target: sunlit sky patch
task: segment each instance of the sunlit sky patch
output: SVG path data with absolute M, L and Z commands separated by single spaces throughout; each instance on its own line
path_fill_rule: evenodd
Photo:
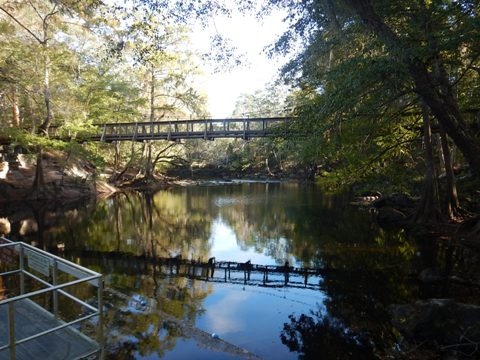
M 252 264 L 275 265 L 275 259 L 269 256 L 256 252 L 253 248 L 245 249 L 241 249 L 238 243 L 238 240 L 232 228 L 225 224 L 221 218 L 217 218 L 214 222 L 212 228 L 212 233 L 209 241 L 212 243 L 211 256 L 214 256 L 217 260 L 224 261 L 230 261 L 245 262 L 250 259 Z
M 231 17 L 219 16 L 211 19 L 209 26 L 205 29 L 199 27 L 195 29 L 191 37 L 193 46 L 200 52 L 208 51 L 211 36 L 217 33 L 230 39 L 239 52 L 244 54 L 247 64 L 230 70 L 225 69 L 215 74 L 213 67 L 206 67 L 204 77 L 198 84 L 200 88 L 204 90 L 208 97 L 208 108 L 213 118 L 229 117 L 233 111 L 236 100 L 240 94 L 253 92 L 264 89 L 266 84 L 274 79 L 285 59 L 269 59 L 264 51 L 265 47 L 272 44 L 285 30 L 286 26 L 282 21 L 284 15 L 278 11 L 267 16 L 262 20 L 257 19 L 254 15 L 245 15 L 235 12 Z

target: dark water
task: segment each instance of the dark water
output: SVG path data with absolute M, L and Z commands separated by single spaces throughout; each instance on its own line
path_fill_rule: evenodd
M 176 359 L 188 358 L 229 359 L 256 355 L 263 358 L 282 359 L 296 358 L 302 353 L 312 356 L 320 351 L 324 358 L 368 358 L 394 346 L 398 335 L 390 324 L 389 305 L 412 302 L 432 294 L 419 286 L 415 275 L 423 268 L 435 265 L 445 250 L 417 247 L 408 241 L 401 230 L 386 230 L 378 227 L 370 214 L 352 207 L 347 196 L 330 197 L 321 194 L 316 188 L 290 184 L 243 183 L 179 188 L 150 195 L 135 193 L 123 194 L 81 207 L 56 207 L 49 203 L 22 209 L 4 209 L 0 216 L 8 217 L 12 225 L 11 239 L 30 242 L 104 274 L 107 290 L 105 294 L 107 350 L 111 358 L 154 359 L 160 357 Z M 238 282 L 205 281 L 195 277 L 177 276 L 149 260 L 180 256 L 184 259 L 204 261 L 212 257 L 221 260 L 282 266 L 287 260 L 292 267 L 320 267 L 325 270 L 315 286 L 266 286 Z M 211 338 L 211 333 L 217 334 L 225 343 Z

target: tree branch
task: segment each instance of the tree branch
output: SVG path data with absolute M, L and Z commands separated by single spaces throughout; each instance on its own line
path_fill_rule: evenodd
M 179 144 L 177 143 L 173 143 L 167 146 L 167 147 L 163 149 L 158 153 L 157 154 L 153 162 L 152 163 L 154 167 L 157 162 L 158 162 L 161 157 L 161 155 L 168 151 L 171 148 Z
M 470 70 L 475 70 L 475 68 L 473 65 L 476 60 L 480 57 L 480 54 L 477 54 L 477 56 L 474 56 L 469 63 L 462 72 L 458 78 L 459 79 L 456 79 L 452 85 L 452 87 L 458 84 L 461 80 L 468 72 Z
M 40 19 L 41 20 L 43 21 L 43 17 L 42 16 L 36 7 L 32 2 L 31 0 L 28 0 L 28 2 L 30 5 L 34 10 L 37 15 Z
M 386 154 L 392 150 L 402 145 L 422 140 L 418 138 L 414 138 L 412 139 L 408 139 L 397 142 L 394 144 L 384 149 L 378 154 L 372 158 L 357 171 L 355 171 L 355 174 L 362 173 L 364 173 L 370 166 L 376 162 L 377 162 Z
M 43 44 L 43 41 L 34 33 L 29 29 L 21 22 L 3 7 L 1 6 L 0 5 L 0 10 L 1 10 L 6 14 L 22 28 L 32 36 L 36 40 L 41 44 Z

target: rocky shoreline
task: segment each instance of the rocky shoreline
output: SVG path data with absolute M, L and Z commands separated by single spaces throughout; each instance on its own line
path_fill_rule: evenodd
M 477 224 L 478 216 L 463 221 L 440 224 L 417 224 L 411 220 L 419 200 L 403 194 L 392 194 L 385 196 L 377 194 L 369 194 L 358 198 L 352 204 L 362 210 L 371 213 L 382 227 L 402 228 L 410 238 L 415 239 L 417 243 L 431 244 L 447 249 L 446 253 L 451 254 L 452 259 L 444 259 L 444 263 L 424 269 L 412 275 L 423 288 L 433 289 L 432 293 L 443 293 L 442 289 L 448 289 L 447 293 L 455 295 L 447 298 L 438 298 L 426 297 L 409 304 L 390 304 L 391 323 L 401 336 L 398 348 L 391 351 L 391 358 L 414 359 L 467 359 L 478 358 L 480 351 L 480 269 L 477 265 L 467 273 L 458 273 L 453 265 L 454 257 L 467 252 L 475 259 L 470 262 L 480 264 L 480 240 L 474 227 L 468 223 Z

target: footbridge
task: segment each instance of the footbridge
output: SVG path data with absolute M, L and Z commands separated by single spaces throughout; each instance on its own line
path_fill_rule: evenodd
M 285 117 L 269 117 L 267 118 L 236 118 L 214 119 L 174 120 L 166 120 L 150 122 L 134 122 L 95 124 L 96 133 L 91 135 L 87 135 L 85 140 L 106 142 L 125 141 L 167 140 L 174 141 L 189 139 L 196 139 L 213 140 L 219 138 L 240 138 L 246 140 L 254 138 L 285 136 L 287 131 L 287 124 L 291 122 L 293 118 Z M 49 137 L 62 138 L 62 134 L 58 133 L 60 129 L 52 126 L 49 130 Z

